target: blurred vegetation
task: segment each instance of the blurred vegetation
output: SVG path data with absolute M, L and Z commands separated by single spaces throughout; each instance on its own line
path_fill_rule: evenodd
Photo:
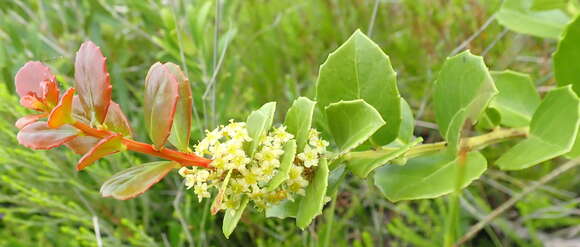
M 83 41 L 89 39 L 98 44 L 105 54 L 114 89 L 114 98 L 127 114 L 139 140 L 146 140 L 141 111 L 143 82 L 147 69 L 156 61 L 172 61 L 185 67 L 192 84 L 195 99 L 194 140 L 199 139 L 203 129 L 211 128 L 232 118 L 243 119 L 251 110 L 268 101 L 277 101 L 282 113 L 297 95 L 314 96 L 314 86 L 319 64 L 357 28 L 366 33 L 389 55 L 398 74 L 399 88 L 412 107 L 419 122 L 416 133 L 431 141 L 439 139 L 435 130 L 427 128 L 434 118 L 429 103 L 432 83 L 445 58 L 455 52 L 466 49 L 483 56 L 491 70 L 510 69 L 531 74 L 539 88 L 553 84 L 550 57 L 555 48 L 555 42 L 509 32 L 492 19 L 501 0 L 440 0 L 430 1 L 396 0 L 371 1 L 355 0 L 248 0 L 244 1 L 172 0 L 81 0 L 77 1 L 9 0 L 0 4 L 0 118 L 0 246 L 97 246 L 96 229 L 105 246 L 316 246 L 328 240 L 335 246 L 441 246 L 448 198 L 390 204 L 371 183 L 348 177 L 333 205 L 304 233 L 295 227 L 293 220 L 266 219 L 258 212 L 247 213 L 229 241 L 221 233 L 221 215 L 210 216 L 208 202 L 197 203 L 192 193 L 185 191 L 178 176 L 172 174 L 148 192 L 134 200 L 122 201 L 99 197 L 98 188 L 114 172 L 152 158 L 130 153 L 118 154 L 100 161 L 81 173 L 73 170 L 78 156 L 63 148 L 56 151 L 33 151 L 17 145 L 13 123 L 25 110 L 17 105 L 13 83 L 14 74 L 28 60 L 38 60 L 49 65 L 62 84 L 71 85 L 75 52 Z M 576 169 L 530 195 L 507 214 L 501 216 L 469 243 L 470 246 L 541 246 L 568 238 L 578 238 L 580 177 Z M 493 168 L 464 192 L 459 233 L 463 233 L 491 210 L 552 169 L 557 161 L 522 171 L 506 173 Z M 498 156 L 500 147 L 485 149 L 488 157 Z

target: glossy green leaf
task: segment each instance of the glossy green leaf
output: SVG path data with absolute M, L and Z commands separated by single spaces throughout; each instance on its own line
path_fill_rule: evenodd
M 324 205 L 324 197 L 325 197 L 328 184 L 329 171 L 326 159 L 321 159 L 312 180 L 306 189 L 306 193 L 304 197 L 301 201 L 297 214 L 296 219 L 296 223 L 299 228 L 303 229 L 309 225 L 316 216 L 322 213 L 322 209 Z
M 442 136 L 448 141 L 450 146 L 456 146 L 459 139 L 459 133 L 465 122 L 470 119 L 473 124 L 477 120 L 486 107 L 493 96 L 497 94 L 497 90 L 481 56 L 472 55 L 469 51 L 464 51 L 458 55 L 448 58 L 444 64 L 439 74 L 435 83 L 434 94 L 435 114 L 437 123 Z
M 580 101 L 569 85 L 561 88 L 555 89 L 548 93 L 536 111 L 531 121 L 529 138 L 519 143 L 510 149 L 499 158 L 496 163 L 502 170 L 514 170 L 523 169 L 564 154 L 568 152 L 572 149 L 578 129 L 580 116 L 579 111 Z
M 521 127 L 529 125 L 532 117 L 541 100 L 529 75 L 507 70 L 499 72 L 494 71 L 491 74 L 499 91 L 498 95 L 490 102 L 490 107 L 492 107 L 498 111 L 501 117 L 501 124 L 510 127 Z
M 236 209 L 227 209 L 225 212 L 223 220 L 222 230 L 226 238 L 230 238 L 229 237 L 236 227 L 247 205 L 248 205 L 249 199 L 248 197 L 244 197 L 241 202 L 239 207 Z
M 180 167 L 179 164 L 168 161 L 161 161 L 159 162 L 153 162 L 144 164 L 127 169 L 115 174 L 101 186 L 100 192 L 103 197 L 112 197 L 119 200 L 124 200 L 133 198 L 143 193 L 167 175 L 167 173 L 173 169 Z
M 170 63 L 164 64 L 175 77 L 179 85 L 179 98 L 177 102 L 176 109 L 170 136 L 169 135 L 169 140 L 179 151 L 186 151 L 188 150 L 191 132 L 192 114 L 192 103 L 193 105 L 190 83 L 188 79 L 177 64 Z
M 569 153 L 566 154 L 566 157 L 573 159 L 580 157 L 580 130 L 579 130 L 576 136 L 575 142 L 572 148 Z
M 294 135 L 297 145 L 297 150 L 300 154 L 304 148 L 307 142 L 308 138 L 308 134 L 311 127 L 314 109 L 316 102 L 312 101 L 305 97 L 300 97 L 295 100 L 291 107 L 289 108 L 284 124 L 287 128 L 287 132 Z
M 266 217 L 271 217 L 278 218 L 282 219 L 291 217 L 294 218 L 296 217 L 300 204 L 302 197 L 297 197 L 294 201 L 286 200 L 267 208 L 265 213 Z
M 498 22 L 502 25 L 513 31 L 544 38 L 556 39 L 559 37 L 570 18 L 561 9 L 541 10 L 533 6 L 535 0 L 505 0 L 497 13 L 496 13 Z
M 374 143 L 382 145 L 388 144 L 397 137 L 401 120 L 400 111 L 399 94 L 396 83 L 396 73 L 393 69 L 388 56 L 383 52 L 381 48 L 358 29 L 347 41 L 331 54 L 320 68 L 319 76 L 317 80 L 316 97 L 320 107 L 325 107 L 333 103 L 343 100 L 350 100 L 363 99 L 377 110 L 387 124 L 377 132 L 373 138 Z
M 347 163 L 347 168 L 354 174 L 362 178 L 366 178 L 370 172 L 379 167 L 385 165 L 390 161 L 400 156 L 408 151 L 412 147 L 416 145 L 422 141 L 422 138 L 419 138 L 399 148 L 389 148 L 381 150 L 370 150 L 366 151 L 352 152 L 347 154 L 345 159 Z
M 250 114 L 247 119 L 247 127 L 249 136 L 252 140 L 247 147 L 246 152 L 252 157 L 256 150 L 261 139 L 265 137 L 272 125 L 276 106 L 276 102 L 270 102 L 265 104 L 259 109 L 254 111 Z
M 291 140 L 285 144 L 283 149 L 284 153 L 281 159 L 277 174 L 272 178 L 266 188 L 269 191 L 273 191 L 281 184 L 288 179 L 289 175 L 290 168 L 294 161 L 297 150 L 297 144 L 296 140 Z
M 403 144 L 410 143 L 414 138 L 414 129 L 415 121 L 413 115 L 412 110 L 407 102 L 402 98 L 401 99 L 401 114 L 402 120 L 400 125 L 399 132 L 397 139 L 398 142 Z
M 481 114 L 477 122 L 477 127 L 485 129 L 493 129 L 500 125 L 501 121 L 501 116 L 498 110 L 494 108 L 488 107 L 483 114 Z
M 354 100 L 352 101 L 342 101 L 328 105 L 326 108 L 326 112 L 328 123 L 328 125 L 336 143 L 342 152 L 347 152 L 355 148 L 370 137 L 381 127 L 386 123 L 381 117 L 377 110 L 363 100 Z
M 566 7 L 567 4 L 569 0 L 533 0 L 531 9 L 534 10 L 546 10 L 557 9 Z
M 145 124 L 148 134 L 154 145 L 158 149 L 162 148 L 166 141 L 171 131 L 179 95 L 178 91 L 179 85 L 175 77 L 166 66 L 160 63 L 155 63 L 150 69 L 145 79 L 144 110 Z
M 438 197 L 455 191 L 459 166 L 457 157 L 449 154 L 449 152 L 443 151 L 433 154 L 414 158 L 409 160 L 406 165 L 402 166 L 389 165 L 378 168 L 374 175 L 375 184 L 381 191 L 385 197 L 391 201 L 422 199 Z M 465 170 L 461 188 L 468 186 L 471 182 L 480 177 L 487 167 L 487 162 L 484 156 L 478 152 L 472 152 L 468 154 L 464 164 Z
M 553 55 L 554 74 L 557 82 L 560 86 L 572 84 L 574 91 L 578 94 L 580 94 L 580 24 L 580 16 L 577 16 L 566 28 L 562 38 L 558 44 L 558 47 L 556 51 Z
M 82 107 L 89 117 L 91 124 L 94 120 L 99 123 L 103 123 L 107 113 L 111 99 L 112 89 L 110 82 L 110 77 L 106 67 L 106 59 L 100 50 L 100 48 L 90 41 L 86 41 L 81 46 L 76 55 L 75 64 L 75 85 Z

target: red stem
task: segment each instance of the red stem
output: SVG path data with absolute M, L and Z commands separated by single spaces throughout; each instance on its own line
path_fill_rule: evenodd
M 201 157 L 191 153 L 187 153 L 165 148 L 157 150 L 151 145 L 146 143 L 135 141 L 127 138 L 123 138 L 122 141 L 124 145 L 126 145 L 127 149 L 130 150 L 155 156 L 165 159 L 170 160 L 177 162 L 183 166 L 195 166 L 207 168 L 211 168 L 210 167 L 211 160 Z M 115 135 L 115 133 L 110 131 L 104 130 L 100 130 L 92 127 L 79 121 L 73 123 L 73 126 L 82 131 L 87 135 L 99 138 L 103 138 L 108 136 Z

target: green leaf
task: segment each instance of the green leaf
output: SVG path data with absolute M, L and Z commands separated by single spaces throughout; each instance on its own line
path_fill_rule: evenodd
M 297 197 L 294 201 L 286 200 L 267 208 L 266 211 L 266 217 L 271 217 L 278 218 L 282 219 L 291 217 L 295 218 L 298 212 L 298 208 L 299 208 L 302 197 Z
M 210 211 L 211 215 L 215 215 L 221 208 L 222 204 L 231 176 L 233 170 L 229 170 L 229 171 L 224 179 L 220 188 L 216 196 L 215 197 L 210 209 Z
M 580 130 L 579 130 L 575 139 L 575 142 L 572 148 L 569 153 L 566 154 L 566 157 L 570 159 L 574 159 L 580 157 Z
M 448 58 L 441 70 L 435 83 L 434 95 L 435 113 L 437 124 L 442 135 L 448 141 L 450 146 L 456 146 L 459 139 L 459 133 L 463 126 L 466 120 L 476 121 L 484 110 L 491 99 L 497 92 L 492 79 L 483 61 L 482 57 L 473 55 L 468 51 L 464 51 L 458 55 Z
M 176 105 L 176 110 L 169 138 L 170 143 L 171 143 L 181 151 L 188 151 L 191 131 L 192 105 L 193 103 L 192 98 L 192 94 L 189 81 L 178 65 L 171 63 L 164 64 L 175 77 L 178 83 L 178 88 L 179 98 Z
M 380 150 L 374 150 L 355 152 L 348 153 L 346 158 L 347 164 L 347 168 L 354 174 L 362 178 L 366 178 L 370 172 L 379 167 L 385 165 L 390 161 L 400 156 L 408 151 L 412 147 L 416 145 L 422 141 L 422 138 L 419 137 L 414 141 L 399 148 L 395 148 L 394 150 L 391 148 Z
M 578 94 L 580 94 L 580 24 L 580 16 L 578 16 L 567 26 L 562 38 L 559 42 L 557 50 L 553 55 L 554 73 L 557 82 L 560 86 L 572 84 L 574 91 Z
M 501 117 L 501 124 L 510 127 L 523 127 L 529 125 L 532 117 L 541 100 L 529 75 L 507 70 L 499 72 L 493 71 L 491 74 L 499 91 L 498 95 L 490 102 L 490 106 L 498 111 Z
M 155 147 L 159 149 L 163 147 L 171 131 L 176 110 L 177 101 L 179 97 L 179 85 L 175 77 L 166 66 L 160 63 L 156 63 L 150 68 L 145 81 L 144 108 L 145 125 L 149 135 Z
M 288 179 L 289 175 L 290 168 L 294 161 L 297 150 L 297 145 L 295 140 L 291 140 L 284 145 L 284 153 L 281 159 L 280 165 L 277 174 L 272 178 L 267 186 L 267 191 L 271 191 L 275 190 L 278 186 Z
M 533 0 L 532 6 L 532 10 L 546 10 L 557 9 L 566 7 L 568 0 Z
M 438 197 L 455 191 L 459 166 L 457 157 L 445 151 L 442 151 L 437 153 L 410 159 L 405 166 L 384 166 L 377 169 L 374 176 L 375 184 L 381 191 L 385 197 L 391 201 L 422 199 Z M 461 188 L 468 186 L 471 182 L 478 178 L 487 169 L 487 162 L 484 156 L 478 152 L 469 152 L 464 164 L 465 170 Z
M 530 128 L 530 133 L 528 138 L 510 149 L 499 158 L 496 163 L 502 170 L 514 170 L 523 169 L 564 154 L 568 152 L 572 149 L 578 131 L 579 119 L 580 101 L 569 85 L 567 86 L 550 91 L 539 106 L 532 118 Z
M 390 143 L 397 137 L 401 120 L 399 100 L 400 96 L 396 84 L 396 73 L 392 67 L 388 56 L 378 46 L 358 29 L 347 41 L 331 54 L 322 66 L 317 80 L 316 97 L 321 107 L 325 107 L 333 103 L 343 100 L 350 100 L 363 99 L 378 111 L 387 124 L 377 132 L 373 138 L 374 142 L 382 145 Z
M 286 117 L 284 124 L 287 128 L 287 132 L 294 135 L 296 140 L 297 146 L 297 150 L 299 153 L 303 151 L 308 139 L 308 134 L 311 127 L 314 109 L 316 102 L 312 101 L 305 97 L 300 97 L 296 99 L 288 111 Z
M 543 11 L 538 9 L 536 3 L 536 8 L 534 8 L 534 0 L 505 0 L 497 13 L 497 20 L 502 25 L 513 31 L 544 38 L 558 39 L 564 28 L 570 18 L 566 15 L 564 11 L 557 9 L 547 10 Z
M 112 197 L 121 200 L 131 199 L 143 193 L 167 175 L 169 171 L 180 166 L 174 162 L 166 161 L 162 161 L 158 162 L 151 162 L 127 169 L 115 174 L 101 186 L 100 192 L 103 197 Z
M 239 207 L 236 209 L 230 209 L 228 208 L 225 212 L 223 220 L 222 230 L 226 238 L 230 238 L 229 237 L 236 227 L 247 205 L 248 205 L 249 199 L 248 197 L 244 197 L 241 202 Z
M 306 189 L 306 193 L 303 199 L 301 200 L 299 209 L 298 210 L 296 218 L 296 222 L 297 226 L 303 229 L 310 224 L 313 219 L 318 215 L 322 213 L 322 209 L 324 204 L 324 197 L 325 197 L 328 184 L 329 171 L 326 159 L 321 159 L 312 180 Z
M 337 103 L 333 103 L 326 107 L 326 111 L 329 128 L 341 152 L 347 152 L 356 147 L 365 141 L 377 131 L 381 127 L 385 124 L 377 110 L 363 100 L 355 100 L 351 101 L 341 101 Z
M 265 137 L 272 125 L 276 106 L 276 102 L 270 102 L 265 104 L 259 109 L 254 111 L 250 114 L 247 119 L 247 127 L 249 136 L 252 140 L 247 147 L 246 151 L 252 158 L 256 150 L 261 139 Z
M 494 108 L 490 107 L 488 107 L 483 114 L 481 114 L 477 122 L 477 127 L 485 129 L 493 129 L 500 125 L 501 120 L 501 116 L 498 110 Z
M 401 99 L 401 113 L 402 119 L 397 140 L 401 143 L 405 143 L 403 144 L 410 143 L 414 138 L 414 127 L 415 123 L 412 111 L 408 103 L 402 98 Z

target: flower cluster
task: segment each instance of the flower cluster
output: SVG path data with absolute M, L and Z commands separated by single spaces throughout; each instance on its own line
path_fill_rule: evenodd
M 248 153 L 248 149 L 252 140 L 249 136 L 245 123 L 231 121 L 228 125 L 219 127 L 211 131 L 206 131 L 206 137 L 195 146 L 195 153 L 213 160 L 211 165 L 214 169 L 192 168 L 182 167 L 178 173 L 185 178 L 185 184 L 188 188 L 192 188 L 200 201 L 211 196 L 211 192 L 223 193 L 218 210 L 229 208 L 234 209 L 238 207 L 244 197 L 248 198 L 256 208 L 263 209 L 287 199 L 293 200 L 295 195 L 303 195 L 306 187 L 309 183 L 309 175 L 312 169 L 318 165 L 320 155 L 325 152 L 328 142 L 320 139 L 318 131 L 311 129 L 308 142 L 303 152 L 294 157 L 288 171 L 288 178 L 281 184 L 273 189 L 268 187 L 272 179 L 278 174 L 284 152 L 284 146 L 295 137 L 286 131 L 286 127 L 282 126 L 272 129 L 259 142 L 254 155 Z

